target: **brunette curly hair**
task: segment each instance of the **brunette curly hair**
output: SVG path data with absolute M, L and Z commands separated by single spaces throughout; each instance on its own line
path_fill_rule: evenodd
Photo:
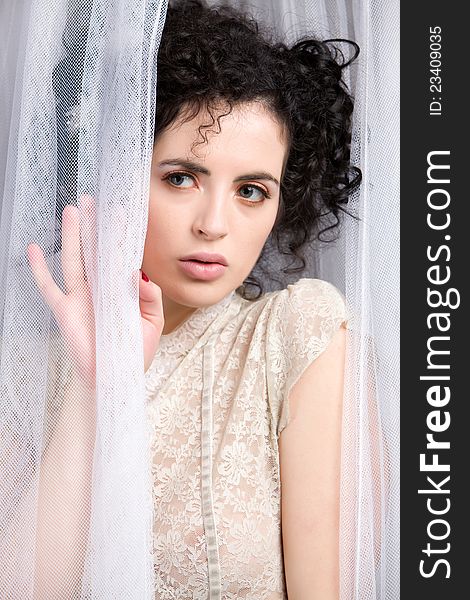
M 206 109 L 211 121 L 198 127 L 203 142 L 208 140 L 206 131 L 217 122 L 220 132 L 220 119 L 240 103 L 260 101 L 280 123 L 287 135 L 288 151 L 282 179 L 278 214 L 271 233 L 279 252 L 300 261 L 300 266 L 284 268 L 284 274 L 302 271 L 306 264 L 301 249 L 315 238 L 325 241 L 321 235 L 338 227 L 340 211 L 352 216 L 345 208 L 349 196 L 361 183 L 361 171 L 350 164 L 351 121 L 353 100 L 342 78 L 342 71 L 358 56 L 359 48 L 356 43 L 345 40 L 329 40 L 301 39 L 291 47 L 274 39 L 272 32 L 266 27 L 262 30 L 259 23 L 248 14 L 226 5 L 208 6 L 205 0 L 170 0 L 158 56 L 158 76 L 155 138 L 177 119 L 188 121 Z M 263 292 L 262 284 L 252 272 L 238 291 L 242 296 L 257 299 Z M 335 42 L 350 43 L 355 51 L 348 62 Z M 248 284 L 257 287 L 259 291 L 254 297 L 246 292 Z M 220 107 L 228 107 L 221 114 Z

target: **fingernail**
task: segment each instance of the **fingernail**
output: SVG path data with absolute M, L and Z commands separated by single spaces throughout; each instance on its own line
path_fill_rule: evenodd
M 148 277 L 145 273 L 146 272 L 142 271 L 142 278 L 145 282 L 149 282 L 149 278 Z

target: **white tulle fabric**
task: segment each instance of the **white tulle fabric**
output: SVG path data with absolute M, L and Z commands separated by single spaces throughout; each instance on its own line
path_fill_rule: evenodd
M 268 293 L 255 302 L 243 299 L 234 292 L 214 306 L 198 310 L 174 331 L 163 337 L 153 363 L 146 375 L 148 414 L 151 432 L 153 486 L 155 503 L 154 557 L 157 597 L 168 598 L 273 600 L 287 598 L 282 557 L 280 477 L 278 438 L 289 421 L 289 391 L 306 368 L 327 346 L 334 333 L 347 318 L 345 304 L 340 292 L 329 283 L 316 279 L 302 279 L 284 290 Z
M 138 288 L 148 213 L 149 174 L 153 142 L 156 83 L 156 54 L 165 19 L 166 3 L 161 0 L 28 0 L 0 3 L 0 57 L 2 105 L 0 132 L 0 178 L 2 197 L 0 232 L 0 362 L 0 597 L 11 600 L 122 599 L 153 600 L 152 523 L 153 510 L 146 430 L 144 374 Z M 27 245 L 33 241 L 41 247 L 54 280 L 65 292 L 60 241 L 62 209 L 65 203 L 76 205 L 80 214 L 84 268 L 93 303 L 94 321 L 84 325 L 96 328 L 96 402 L 73 385 L 63 389 L 63 409 L 48 416 L 49 391 L 55 389 L 54 376 L 68 372 L 71 349 L 63 343 L 63 352 L 57 354 L 58 325 L 36 286 L 27 259 Z M 96 430 L 89 458 L 85 453 L 86 420 L 96 411 Z M 90 217 L 80 200 L 85 193 L 96 199 L 95 218 Z M 76 289 L 77 305 L 88 302 L 85 294 Z M 61 445 L 54 443 L 53 431 L 62 433 Z
M 250 306 L 233 295 L 208 310 L 201 311 L 163 340 L 151 370 L 144 378 L 138 292 L 138 281 L 146 230 L 157 74 L 156 55 L 165 17 L 165 0 L 25 0 L 0 3 L 0 350 L 0 597 L 12 600 L 208 598 L 275 598 L 283 595 L 279 539 L 276 436 L 288 422 L 288 390 L 307 362 L 313 360 L 342 320 L 345 298 L 348 334 L 344 406 L 340 540 L 341 600 L 396 600 L 399 596 L 398 392 L 399 388 L 398 233 L 398 78 L 399 2 L 383 0 L 232 0 L 235 5 L 251 8 L 290 42 L 310 32 L 322 38 L 347 37 L 361 46 L 361 56 L 345 74 L 355 98 L 352 159 L 363 171 L 363 184 L 348 206 L 361 220 L 344 219 L 337 243 L 310 247 L 308 268 L 297 285 L 272 292 Z M 74 384 L 68 348 L 58 334 L 57 324 L 37 289 L 26 258 L 26 245 L 33 241 L 41 246 L 54 279 L 64 288 L 60 241 L 61 214 L 64 202 L 77 205 L 83 227 L 83 261 L 93 300 L 96 352 L 96 426 L 92 450 L 85 469 L 79 452 L 87 398 Z M 248 387 L 262 380 L 266 376 L 258 404 L 242 407 L 230 429 L 226 404 L 237 394 L 246 399 L 247 392 L 235 389 L 233 381 L 240 376 Z M 261 361 L 250 372 L 236 374 L 242 360 L 254 361 L 263 344 L 270 349 L 271 367 Z M 96 199 L 96 222 L 92 228 L 79 198 L 87 192 Z M 241 493 L 250 485 L 250 464 L 263 481 L 250 500 Z M 59 543 L 43 547 L 39 520 Z M 65 492 L 86 476 L 90 482 L 79 495 Z M 248 438 L 266 432 L 257 442 L 258 454 L 246 452 Z M 67 448 L 55 446 L 53 432 L 66 430 Z M 308 354 L 298 353 L 293 345 L 280 349 L 279 331 Z M 287 317 L 288 331 L 268 327 L 267 314 L 278 323 Z M 279 273 L 281 258 L 272 250 L 268 258 Z M 200 493 L 186 496 L 199 478 L 205 484 Z M 238 356 L 229 352 L 229 342 L 237 333 Z M 194 356 L 194 367 L 181 379 L 189 355 Z M 56 69 L 66 55 L 74 57 L 59 74 Z M 233 523 L 237 501 L 247 510 Z M 180 402 L 189 381 L 194 383 L 193 391 Z M 223 366 L 219 346 L 225 348 L 228 360 Z M 248 549 L 255 555 L 246 565 Z

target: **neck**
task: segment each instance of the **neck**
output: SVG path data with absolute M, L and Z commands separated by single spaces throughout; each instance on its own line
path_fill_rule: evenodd
M 165 320 L 162 332 L 163 335 L 170 333 L 175 329 L 193 313 L 197 309 L 194 307 L 190 307 L 179 304 L 162 294 L 162 300 L 164 319 Z

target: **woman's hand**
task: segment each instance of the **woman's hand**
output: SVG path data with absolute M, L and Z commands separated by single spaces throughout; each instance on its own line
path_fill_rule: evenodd
M 72 205 L 66 205 L 63 210 L 62 223 L 62 249 L 61 262 L 66 293 L 62 292 L 53 279 L 47 265 L 42 250 L 37 244 L 32 243 L 27 246 L 28 259 L 34 278 L 42 296 L 54 314 L 61 333 L 65 340 L 72 355 L 71 357 L 82 381 L 88 389 L 94 390 L 96 377 L 95 326 L 92 297 L 86 277 L 82 258 L 80 240 L 92 240 L 96 231 L 95 216 L 95 203 L 93 197 L 85 196 L 80 199 L 83 208 L 82 231 L 80 227 L 80 217 L 78 208 Z M 144 372 L 150 366 L 158 346 L 164 323 L 161 290 L 155 283 L 145 281 L 139 276 L 139 290 L 144 353 Z
M 141 319 L 143 334 L 144 360 L 144 372 L 146 372 L 152 362 L 159 343 L 164 324 L 164 320 L 161 287 L 150 281 L 146 281 L 140 276 L 139 293 Z

